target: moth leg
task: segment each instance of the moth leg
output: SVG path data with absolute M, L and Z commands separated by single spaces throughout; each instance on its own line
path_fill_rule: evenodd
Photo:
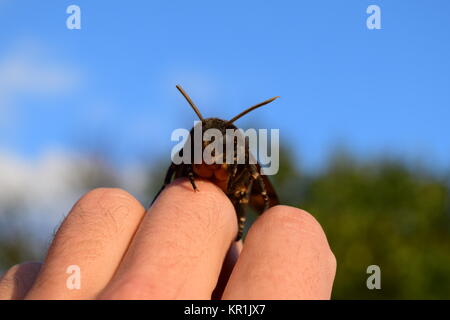
M 163 186 L 160 189 L 152 201 L 150 205 L 151 206 L 157 198 L 167 185 L 171 182 L 173 174 L 174 174 L 176 169 L 176 165 L 173 163 L 172 163 L 169 168 L 167 172 L 165 177 Z
M 228 182 L 227 190 L 227 194 L 233 193 L 232 192 L 232 191 L 237 182 L 238 182 L 243 178 L 241 178 L 244 173 L 245 175 L 245 170 L 241 170 L 238 176 L 236 177 L 239 166 L 237 156 L 235 155 L 233 159 L 233 163 L 228 165 L 231 171 L 231 173 Z M 236 154 L 236 149 L 235 152 Z
M 250 164 L 249 166 L 252 177 L 259 185 L 261 192 L 262 193 L 260 193 L 263 198 L 264 202 L 264 211 L 268 209 L 269 207 L 269 198 L 267 194 L 267 192 L 263 179 L 257 168 L 254 164 Z
M 187 170 L 188 177 L 191 184 L 194 190 L 195 191 L 199 191 L 195 183 L 194 174 L 192 170 L 192 168 L 190 165 Z
M 243 169 L 231 182 L 230 191 L 228 195 L 232 202 L 236 212 L 237 217 L 238 229 L 238 233 L 236 239 L 236 241 L 240 240 L 242 237 L 246 220 L 246 213 L 245 209 L 249 201 L 250 196 L 253 182 L 253 179 L 249 171 Z
M 234 164 L 230 166 L 231 170 L 231 173 L 228 181 L 227 192 L 229 194 L 231 192 L 232 188 L 234 185 L 234 183 L 233 183 L 236 176 L 238 167 L 237 164 Z
M 239 200 L 237 213 L 238 221 L 238 234 L 236 240 L 237 241 L 241 239 L 243 234 L 244 229 L 246 220 L 245 209 L 249 201 L 249 199 L 251 192 L 250 192 L 252 188 L 253 180 L 248 181 L 248 186 L 247 190 L 243 196 Z
M 228 181 L 227 190 L 227 195 L 231 198 L 236 199 L 240 199 L 244 195 L 244 191 L 243 191 L 251 180 L 250 172 L 248 172 L 245 168 L 241 170 L 239 170 L 238 165 L 235 165 Z
M 246 220 L 245 212 L 245 208 L 244 204 L 239 202 L 237 205 L 235 205 L 237 215 L 238 223 L 238 232 L 235 241 L 239 241 L 242 238 Z

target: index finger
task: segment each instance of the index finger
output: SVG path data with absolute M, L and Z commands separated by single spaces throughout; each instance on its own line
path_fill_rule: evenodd
M 210 299 L 212 292 L 216 285 L 224 258 L 237 233 L 237 221 L 234 209 L 230 201 L 222 191 L 217 186 L 210 182 L 202 180 L 195 180 L 200 192 L 195 192 L 187 179 L 181 179 L 175 181 L 163 191 L 145 216 L 115 276 L 99 298 L 106 299 Z

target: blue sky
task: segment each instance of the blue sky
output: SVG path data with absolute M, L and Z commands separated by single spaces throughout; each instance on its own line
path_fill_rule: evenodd
M 206 117 L 230 118 L 245 108 L 270 97 L 280 95 L 281 99 L 241 119 L 238 125 L 280 129 L 281 141 L 301 154 L 305 164 L 315 166 L 323 161 L 334 146 L 344 143 L 359 154 L 369 157 L 386 152 L 405 157 L 420 158 L 436 166 L 449 168 L 450 155 L 450 2 L 445 0 L 423 1 L 400 0 L 392 1 L 371 0 L 257 1 L 48 1 L 0 0 L 0 151 L 13 153 L 31 161 L 50 149 L 75 150 L 86 144 L 107 144 L 115 161 L 123 164 L 138 161 L 146 154 L 170 157 L 172 129 L 192 126 L 195 115 L 175 89 L 178 82 L 186 89 Z M 67 30 L 66 25 L 66 9 L 71 3 L 81 7 L 81 30 Z M 382 30 L 368 30 L 366 8 L 373 3 L 381 7 Z

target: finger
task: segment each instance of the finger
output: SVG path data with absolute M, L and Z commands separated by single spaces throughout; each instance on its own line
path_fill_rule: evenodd
M 242 242 L 241 240 L 237 242 L 233 242 L 226 255 L 225 260 L 223 264 L 217 284 L 212 294 L 212 299 L 215 300 L 221 299 L 224 290 L 229 280 L 229 278 L 242 250 Z
M 28 262 L 13 266 L 6 272 L 0 280 L 0 300 L 14 300 L 23 299 L 26 294 L 29 290 L 33 284 L 41 267 L 41 262 Z
M 120 262 L 145 212 L 141 204 L 131 194 L 119 189 L 108 189 L 104 188 L 91 191 L 81 198 L 75 205 L 60 227 L 50 248 L 40 274 L 26 298 L 31 299 L 87 299 L 94 298 L 106 285 L 111 278 Z
M 215 185 L 208 181 L 196 180 L 199 192 L 194 192 L 191 185 L 187 179 L 179 179 L 164 189 L 143 220 L 129 249 L 113 280 L 99 298 L 104 299 L 210 299 L 218 278 L 225 255 L 237 233 L 237 221 L 234 209 L 231 203 L 224 193 Z
M 270 207 L 254 224 L 247 235 L 243 250 L 233 271 L 223 296 L 224 299 L 330 299 L 336 268 L 336 260 L 329 246 L 325 235 L 319 223 L 307 212 L 292 207 L 282 206 Z

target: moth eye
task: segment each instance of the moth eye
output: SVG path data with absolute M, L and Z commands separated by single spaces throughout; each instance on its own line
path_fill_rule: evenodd
M 236 197 L 240 195 L 242 191 L 238 190 L 235 192 L 235 195 Z
M 246 194 L 245 190 L 240 189 L 242 190 L 238 190 L 235 192 L 235 196 L 237 197 L 241 196 L 241 197 L 245 195 Z

